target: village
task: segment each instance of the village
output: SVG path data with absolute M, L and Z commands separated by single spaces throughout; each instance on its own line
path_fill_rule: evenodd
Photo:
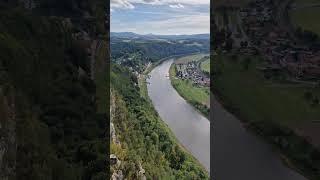
M 249 42 L 243 41 L 239 50 L 240 52 L 254 55 L 255 50 L 264 56 L 268 63 L 268 65 L 262 69 L 265 71 L 286 71 L 294 80 L 301 80 L 316 81 L 320 80 L 320 49 L 319 45 L 309 46 L 304 42 L 297 38 L 297 30 L 291 26 L 290 22 L 284 22 L 282 15 L 285 15 L 279 13 L 271 0 L 257 0 L 249 4 L 248 8 L 241 9 L 239 14 L 242 21 L 242 25 L 246 34 L 249 38 Z M 303 31 L 301 34 L 306 36 L 311 34 L 303 34 Z M 284 6 L 284 8 L 290 8 L 290 6 Z M 282 24 L 288 24 L 286 26 Z
M 186 80 L 188 79 L 192 81 L 194 85 L 201 86 L 210 87 L 210 78 L 209 78 L 200 70 L 199 65 L 199 61 L 190 61 L 192 62 L 184 63 L 180 63 L 176 64 L 176 77 L 180 78 L 181 79 Z

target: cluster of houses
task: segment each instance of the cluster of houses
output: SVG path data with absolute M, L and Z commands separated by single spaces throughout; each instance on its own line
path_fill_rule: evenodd
M 112 59 L 116 64 L 121 65 L 128 67 L 129 70 L 137 76 L 140 74 L 142 74 L 151 64 L 150 58 L 144 56 L 138 53 L 129 53 L 120 57 L 114 58 Z
M 180 78 L 181 79 L 188 79 L 192 81 L 194 85 L 202 86 L 206 86 L 209 87 L 210 85 L 210 78 L 206 77 L 207 76 L 203 74 L 199 68 L 198 65 L 199 62 L 193 61 L 192 62 L 176 64 L 176 77 Z
M 246 33 L 250 39 L 251 44 L 245 47 L 241 47 L 244 49 L 255 49 L 265 56 L 271 66 L 267 66 L 272 70 L 284 70 L 297 79 L 310 80 L 316 80 L 320 79 L 320 52 L 314 48 L 299 44 L 290 33 L 279 26 L 275 19 L 276 19 L 274 10 L 276 9 L 270 0 L 257 0 L 251 3 L 249 8 L 240 10 L 240 14 Z

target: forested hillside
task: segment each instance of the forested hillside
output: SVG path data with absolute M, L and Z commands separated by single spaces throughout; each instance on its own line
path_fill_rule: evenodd
M 19 4 L 15 0 L 8 3 L 0 2 L 0 136 L 5 138 L 0 139 L 0 179 L 28 179 L 32 180 L 43 179 L 107 179 L 106 172 L 107 147 L 105 143 L 106 112 L 98 112 L 96 103 L 97 95 L 95 90 L 99 88 L 95 80 L 90 77 L 92 73 L 91 60 L 87 53 L 87 49 L 93 40 L 106 41 L 98 37 L 104 37 L 104 13 L 102 13 L 104 1 L 51 1 L 37 0 L 39 1 L 21 1 L 28 4 Z M 92 29 L 82 25 L 85 21 L 83 13 L 91 15 Z M 87 32 L 89 39 L 85 42 L 76 36 L 78 32 Z M 29 8 L 28 2 L 36 4 Z M 54 3 L 55 7 L 51 4 L 45 7 L 46 3 Z M 76 10 L 69 11 L 71 6 Z M 80 3 L 89 10 L 82 8 Z M 90 5 L 84 5 L 85 2 Z M 96 12 L 92 13 L 95 8 Z
M 119 38 L 111 37 L 111 53 L 113 58 L 117 58 L 123 56 L 127 54 L 136 52 L 138 51 L 142 53 L 145 57 L 149 57 L 152 61 L 156 61 L 162 58 L 173 55 L 179 55 L 195 53 L 203 52 L 204 53 L 208 53 L 210 48 L 209 43 L 210 43 L 209 39 L 186 39 L 182 40 L 160 39 L 146 39 L 148 40 L 142 39 L 135 39 Z
M 111 72 L 111 87 L 113 91 L 114 104 L 113 111 L 115 111 L 115 115 L 112 120 L 115 127 L 117 137 L 120 143 L 111 143 L 111 152 L 117 155 L 121 162 L 121 166 L 116 169 L 121 170 L 125 178 L 132 179 L 137 179 L 140 171 L 140 164 L 145 171 L 145 175 L 147 179 L 208 179 L 208 175 L 195 159 L 180 146 L 167 126 L 161 120 L 150 102 L 140 96 L 137 78 L 126 68 L 112 63 Z

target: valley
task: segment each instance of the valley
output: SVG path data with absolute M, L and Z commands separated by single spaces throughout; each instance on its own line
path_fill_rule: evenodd
M 165 74 L 169 74 L 169 65 L 166 73 L 158 77 L 163 80 L 158 79 L 153 81 L 154 76 L 152 74 L 165 64 L 171 61 L 171 58 L 178 58 L 183 56 L 183 54 L 194 53 L 201 51 L 208 52 L 210 49 L 201 50 L 201 48 L 207 47 L 210 41 L 187 36 L 168 36 L 166 41 L 156 42 L 148 37 L 141 36 L 138 44 L 135 37 L 127 37 L 129 33 L 125 33 L 125 37 L 116 36 L 111 38 L 112 65 L 111 82 L 112 94 L 119 100 L 111 110 L 117 112 L 112 121 L 118 139 L 121 144 L 120 147 L 111 141 L 112 152 L 121 162 L 121 166 L 114 165 L 111 172 L 116 176 L 123 173 L 123 177 L 138 178 L 139 168 L 134 168 L 128 169 L 130 164 L 135 164 L 134 167 L 140 167 L 144 169 L 144 176 L 148 179 L 153 177 L 169 179 L 183 179 L 189 177 L 196 179 L 209 179 L 209 169 L 207 158 L 205 164 L 199 156 L 200 151 L 189 148 L 191 144 L 181 140 L 181 135 L 177 136 L 175 129 L 163 115 L 156 105 L 158 102 L 154 101 L 153 96 L 150 91 L 150 87 L 161 84 L 164 79 L 170 80 Z M 209 131 L 209 121 L 200 115 L 190 107 L 187 113 L 191 114 L 205 123 L 201 123 L 194 119 L 193 122 L 195 127 L 199 127 L 204 126 L 207 130 L 205 147 L 201 147 L 201 151 L 205 151 L 208 158 L 210 156 Z M 199 42 L 191 46 L 182 44 L 189 41 Z M 164 97 L 169 93 L 165 91 L 162 91 Z M 121 107 L 122 113 L 116 110 Z M 133 122 L 136 125 L 130 127 Z M 129 154 L 136 154 L 130 157 Z M 157 54 L 152 52 L 157 50 Z M 183 117 L 178 120 L 183 121 Z M 202 41 L 203 45 L 199 46 Z

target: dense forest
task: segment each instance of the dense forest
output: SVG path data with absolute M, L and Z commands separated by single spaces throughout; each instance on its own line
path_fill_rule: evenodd
M 0 2 L 0 126 L 0 136 L 5 138 L 0 139 L 1 159 L 0 179 L 28 179 L 32 180 L 43 179 L 107 179 L 106 169 L 107 151 L 105 132 L 108 111 L 98 113 L 96 99 L 100 98 L 96 94 L 99 85 L 90 77 L 90 60 L 85 48 L 73 35 L 79 31 L 87 31 L 91 39 L 100 36 L 105 36 L 104 31 L 105 8 L 104 1 L 99 0 L 91 1 L 64 1 L 45 0 L 33 1 L 29 0 L 19 5 L 18 1 Z M 91 27 L 83 26 L 85 20 L 82 15 L 84 11 L 91 16 Z M 35 7 L 29 7 L 33 2 Z
M 112 143 L 110 152 L 116 154 L 121 161 L 121 169 L 125 177 L 129 179 L 137 179 L 137 173 L 139 170 L 139 163 L 145 169 L 145 175 L 147 179 L 208 179 L 208 175 L 195 159 L 180 146 L 167 126 L 162 121 L 151 103 L 140 96 L 137 78 L 126 68 L 112 63 L 111 70 L 111 87 L 113 91 L 113 95 L 115 100 L 115 111 L 115 116 L 113 122 L 121 145 Z
M 209 44 L 209 39 L 201 39 L 193 40 L 195 39 L 189 40 L 191 39 L 182 40 L 179 42 L 174 41 L 170 42 L 149 40 L 137 41 L 123 42 L 126 40 L 120 39 L 111 39 L 111 50 L 112 58 L 117 58 L 125 55 L 129 53 L 133 53 L 138 51 L 142 53 L 145 57 L 149 57 L 153 62 L 166 57 L 173 55 L 179 55 L 195 53 L 203 52 L 204 53 L 208 53 L 210 48 Z

